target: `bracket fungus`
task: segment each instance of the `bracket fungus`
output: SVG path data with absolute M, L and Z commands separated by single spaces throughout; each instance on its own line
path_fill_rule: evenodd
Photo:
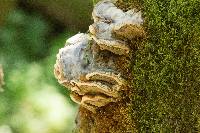
M 142 27 L 143 22 L 142 15 L 140 11 L 138 13 L 136 9 L 133 9 L 126 12 L 125 12 L 115 6 L 112 2 L 108 0 L 104 0 L 104 1 L 99 2 L 94 8 L 92 15 L 94 20 L 94 24 L 92 24 L 89 28 L 90 31 L 92 35 L 92 37 L 102 49 L 108 50 L 116 54 L 123 55 L 127 55 L 130 51 L 130 49 L 125 40 L 130 40 L 141 37 L 142 39 L 145 35 L 145 33 Z
M 100 107 L 105 105 L 110 102 L 114 102 L 120 99 L 120 92 L 124 87 L 126 83 L 124 79 L 119 74 L 117 75 L 114 73 L 118 73 L 116 67 L 115 69 L 113 58 L 109 60 L 110 69 L 107 68 L 108 65 L 102 62 L 99 63 L 96 56 L 100 54 L 94 50 L 90 49 L 88 46 L 91 40 L 87 34 L 80 33 L 67 40 L 65 47 L 60 49 L 57 58 L 54 71 L 56 77 L 60 83 L 71 90 L 71 96 L 72 100 L 95 113 L 96 107 Z M 96 45 L 95 43 L 92 45 Z
M 73 101 L 79 104 L 83 107 L 95 113 L 97 109 L 106 105 L 112 102 L 116 102 L 121 100 L 123 92 L 127 90 L 128 86 L 126 79 L 127 75 L 123 75 L 124 70 L 120 70 L 121 66 L 117 62 L 121 62 L 121 60 L 125 58 L 130 63 L 130 59 L 123 56 L 124 55 L 128 55 L 130 51 L 130 48 L 126 40 L 144 36 L 144 32 L 141 26 L 143 23 L 141 12 L 137 12 L 134 9 L 126 12 L 124 12 L 116 7 L 111 1 L 105 0 L 99 2 L 94 8 L 92 15 L 93 15 L 94 23 L 89 28 L 90 34 L 79 33 L 72 37 L 67 40 L 65 47 L 60 49 L 58 54 L 55 66 L 54 73 L 60 84 L 61 84 L 68 88 L 71 92 L 70 96 Z M 124 66 L 127 64 L 123 64 Z

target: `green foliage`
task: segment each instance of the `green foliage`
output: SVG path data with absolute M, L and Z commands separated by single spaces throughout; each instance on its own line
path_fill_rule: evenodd
M 2 125 L 3 124 L 7 124 L 11 128 L 13 132 L 20 133 L 33 133 L 37 132 L 52 133 L 59 133 L 70 132 L 73 128 L 70 126 L 66 126 L 66 124 L 73 125 L 74 113 L 74 108 L 66 99 L 61 93 L 58 93 L 57 88 L 59 88 L 59 85 L 47 80 L 46 77 L 47 75 L 50 80 L 53 76 L 53 72 L 46 74 L 45 70 L 47 66 L 41 65 L 43 63 L 30 63 L 26 64 L 20 65 L 20 68 L 14 68 L 10 71 L 6 73 L 6 84 L 4 87 L 4 92 L 0 94 L 1 98 L 0 99 L 0 130 Z
M 101 0 L 91 0 L 93 1 L 93 5 L 99 2 Z
M 141 0 L 142 6 L 146 20 L 145 21 L 146 30 L 148 34 L 148 38 L 143 43 L 143 48 L 138 50 L 136 54 L 135 64 L 133 69 L 135 94 L 133 97 L 133 115 L 140 132 L 197 132 L 200 128 L 198 123 L 200 116 L 200 53 L 200 0 L 195 0 Z
M 1 128 L 5 125 L 11 128 L 11 131 L 15 133 L 33 133 L 37 132 L 48 133 L 59 133 L 70 132 L 72 128 L 75 110 L 74 106 L 70 100 L 66 98 L 68 92 L 66 88 L 60 86 L 56 80 L 53 71 L 56 55 L 60 47 L 64 47 L 65 39 L 73 34 L 69 32 L 61 34 L 55 38 L 48 38 L 47 36 L 51 28 L 45 20 L 39 14 L 27 14 L 20 10 L 16 10 L 11 12 L 4 27 L 0 27 L 0 62 L 3 66 L 5 74 L 5 79 L 4 92 L 0 93 L 0 133 L 3 129 Z
M 5 25 L 5 26 L 0 28 L 0 43 L 1 47 L 0 51 L 1 53 L 10 57 L 14 55 L 16 56 L 14 57 L 21 59 L 23 58 L 29 61 L 36 60 L 43 58 L 47 55 L 48 47 L 46 38 L 49 28 L 47 24 L 41 17 L 37 14 L 30 16 L 26 15 L 24 11 L 18 10 L 16 10 L 9 14 L 6 24 Z

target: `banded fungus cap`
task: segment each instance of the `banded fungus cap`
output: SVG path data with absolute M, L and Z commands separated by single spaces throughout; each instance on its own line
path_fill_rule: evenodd
M 96 42 L 97 40 L 97 44 L 101 45 L 102 49 L 106 49 L 109 50 L 114 53 L 119 54 L 120 45 L 115 46 L 114 43 L 119 44 L 120 41 L 117 38 L 126 40 L 127 39 L 131 40 L 132 39 L 140 37 L 144 37 L 145 34 L 143 29 L 141 25 L 143 24 L 143 20 L 141 12 L 138 12 L 134 9 L 125 12 L 120 9 L 116 7 L 112 1 L 104 0 L 105 1 L 100 1 L 95 7 L 93 11 L 93 18 L 95 23 L 89 27 L 90 31 L 95 37 L 93 37 Z M 124 47 L 125 47 L 122 43 L 121 45 L 121 50 L 125 53 L 129 51 L 124 51 Z M 105 43 L 105 46 L 102 45 L 102 43 Z M 115 49 L 119 48 L 118 49 L 118 50 Z M 101 41 L 104 40 L 103 42 Z
M 107 50 L 112 52 L 113 53 L 120 55 L 127 55 L 130 51 L 130 49 L 128 45 L 123 41 L 116 39 L 112 37 L 112 28 L 109 24 L 101 22 L 97 22 L 95 23 L 91 25 L 90 25 L 89 29 L 92 34 L 92 36 L 91 36 L 94 40 L 100 47 L 103 50 Z
M 126 12 L 123 11 L 115 6 L 113 2 L 108 0 L 104 0 L 99 2 L 95 5 L 92 15 L 95 23 L 96 22 L 103 21 L 105 22 L 107 20 L 111 20 L 111 23 L 116 25 L 126 23 L 130 24 L 139 25 L 143 24 L 143 21 L 141 12 L 138 12 L 134 9 L 130 10 Z
M 86 104 L 93 105 L 99 107 L 105 106 L 107 104 L 111 102 L 112 102 L 112 100 L 107 98 L 108 97 L 106 97 L 99 95 L 84 95 L 81 102 Z
M 118 92 L 116 91 L 118 90 L 112 90 L 114 89 L 110 87 L 99 81 L 100 82 L 76 82 L 74 81 L 75 86 L 77 86 L 78 87 L 80 91 L 76 93 L 78 93 L 80 95 L 84 95 L 89 93 L 94 94 L 101 94 L 105 95 L 109 97 L 118 98 L 119 96 Z
M 85 57 L 87 46 L 89 42 L 88 35 L 86 34 L 80 33 L 70 38 L 66 41 L 66 43 L 65 47 L 60 49 L 58 54 L 57 55 L 57 60 L 55 66 L 54 72 L 56 77 L 59 81 L 59 82 L 63 83 L 63 80 L 66 85 L 70 85 L 70 81 L 74 79 L 78 79 L 82 73 L 83 74 L 84 74 L 90 71 L 91 67 L 91 65 L 90 63 L 86 61 Z M 90 60 L 89 58 L 86 60 Z
M 96 113 L 97 109 L 100 107 L 102 107 L 110 103 L 110 102 L 114 102 L 116 100 L 110 99 L 109 99 L 106 97 L 99 95 L 84 95 L 82 98 L 82 100 L 80 104 L 82 106 L 86 108 L 94 113 Z
M 116 84 L 122 86 L 126 84 L 125 80 L 121 78 L 119 74 L 117 75 L 111 72 L 93 72 L 86 75 L 86 77 L 87 80 L 97 80 L 104 81 L 110 83 L 114 85 Z

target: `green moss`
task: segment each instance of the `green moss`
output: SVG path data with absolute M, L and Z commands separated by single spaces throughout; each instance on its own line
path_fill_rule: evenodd
M 146 27 L 147 37 L 141 45 L 142 46 L 136 53 L 136 57 L 133 63 L 134 86 L 134 90 L 132 110 L 132 114 L 139 132 L 200 132 L 200 123 L 199 125 L 200 118 L 199 113 L 200 115 L 200 0 L 119 0 L 117 6 L 125 11 L 133 7 L 143 10 L 143 15 L 145 19 L 144 27 Z
M 200 111 L 200 0 L 141 0 L 143 12 L 146 19 L 145 21 L 145 25 L 148 37 L 143 43 L 143 48 L 137 51 L 133 69 L 134 79 L 134 89 L 135 93 L 133 97 L 133 116 L 136 122 L 139 132 L 196 132 L 200 130 L 198 122 Z

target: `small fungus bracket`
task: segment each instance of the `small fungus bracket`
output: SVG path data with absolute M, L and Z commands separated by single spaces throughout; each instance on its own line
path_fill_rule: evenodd
M 121 9 L 117 8 L 113 2 L 108 0 L 103 0 L 96 4 L 93 11 L 92 15 L 94 20 L 94 24 L 92 24 L 89 28 L 90 31 L 92 35 L 92 37 L 102 49 L 108 50 L 116 54 L 122 55 L 126 55 L 130 52 L 130 48 L 125 40 L 132 40 L 141 37 L 142 39 L 145 35 L 145 33 L 142 27 L 143 22 L 142 15 L 140 11 L 138 13 L 136 9 L 133 9 L 126 12 L 122 11 Z

